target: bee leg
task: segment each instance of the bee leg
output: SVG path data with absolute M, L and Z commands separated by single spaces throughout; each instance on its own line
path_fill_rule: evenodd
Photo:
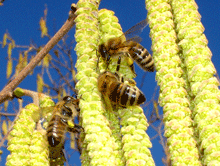
M 81 141 L 79 133 L 77 133 L 75 139 L 76 139 L 77 149 L 79 152 L 81 156 L 82 153 L 82 141 Z
M 132 71 L 135 75 L 135 78 L 137 76 L 136 72 L 135 74 L 134 63 L 133 63 L 129 66 Z
M 97 51 L 96 49 L 96 54 L 98 58 L 97 63 L 96 71 L 98 72 L 98 70 L 100 74 L 99 65 L 99 60 L 100 56 L 98 56 Z
M 136 82 L 132 79 L 128 79 L 127 82 L 128 80 L 129 85 L 136 86 Z
M 81 132 L 79 131 L 84 130 L 83 127 L 77 124 L 75 124 L 74 127 L 77 132 Z
M 71 132 L 76 133 L 74 132 L 80 133 L 82 129 L 83 130 L 84 130 L 80 125 L 76 124 L 75 123 L 73 128 L 69 127 L 68 126 L 68 131 Z
M 124 77 L 121 77 L 121 82 L 124 83 Z
M 82 150 L 81 146 L 82 148 L 82 143 L 80 137 L 80 133 L 83 129 L 84 130 L 80 125 L 76 124 L 75 123 L 74 128 L 68 128 L 69 133 L 70 132 L 73 132 L 74 133 L 77 145 L 77 148 L 81 156 Z
M 121 56 L 118 57 L 117 65 L 116 72 L 119 72 L 121 61 Z
M 106 70 L 110 69 L 108 68 L 110 63 L 111 63 L 111 57 L 112 56 L 108 55 L 106 60 L 107 66 Z
M 72 93 L 72 97 L 76 98 L 77 100 L 78 96 L 77 98 L 78 90 L 76 90 L 76 91 L 73 95 Z
M 114 110 L 118 110 L 118 105 L 116 104 L 112 104 L 113 111 Z
M 111 61 L 110 59 L 109 61 L 107 61 L 106 67 L 106 71 L 110 70 L 109 69 L 109 65 Z

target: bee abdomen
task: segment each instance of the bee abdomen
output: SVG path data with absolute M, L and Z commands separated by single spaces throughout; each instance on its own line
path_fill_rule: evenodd
M 123 83 L 112 83 L 111 88 L 111 92 L 109 96 L 110 100 L 114 103 L 119 105 L 123 107 L 131 106 L 135 105 L 139 105 L 146 101 L 146 99 L 143 93 L 139 90 Z
M 121 87 L 120 89 L 121 83 L 117 82 L 112 82 L 109 87 L 109 97 L 112 102 L 116 104 L 119 103 L 120 96 L 121 90 L 120 91 Z
M 47 135 L 49 144 L 51 147 L 55 147 L 59 145 L 61 143 L 63 144 L 65 139 L 63 138 L 65 138 L 66 128 L 66 124 L 63 123 L 61 117 L 59 115 L 55 115 L 51 120 L 48 125 L 47 131 Z
M 137 43 L 137 45 L 133 47 L 129 50 L 131 52 L 129 52 L 131 57 L 140 67 L 146 71 L 153 72 L 154 70 L 154 59 L 153 61 L 152 57 L 147 50 L 148 49 L 146 49 L 141 45 Z

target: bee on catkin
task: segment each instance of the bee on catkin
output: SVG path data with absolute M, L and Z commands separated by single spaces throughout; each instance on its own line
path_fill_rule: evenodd
M 102 73 L 101 73 L 98 78 L 98 88 L 102 95 L 109 98 L 113 105 L 124 107 L 130 106 L 139 105 L 145 102 L 147 100 L 146 99 L 143 93 L 137 88 L 124 83 L 123 80 L 120 80 L 119 74 L 106 71 Z
M 131 58 L 134 61 L 145 71 L 153 72 L 155 69 L 154 65 L 154 61 L 149 53 L 146 48 L 145 48 L 140 44 L 139 43 L 142 39 L 136 34 L 140 32 L 148 25 L 147 20 L 142 21 L 131 28 L 122 35 L 119 37 L 112 38 L 110 39 L 106 42 L 99 45 L 98 50 L 98 51 L 101 56 L 105 61 L 107 64 L 107 69 L 108 67 L 112 57 L 118 57 L 118 64 L 120 65 L 121 61 L 121 57 L 127 56 Z M 134 68 L 133 61 L 130 65 L 128 61 L 128 63 L 133 73 L 135 73 Z M 126 40 L 123 39 L 126 38 Z
M 78 124 L 74 124 L 74 119 L 77 115 L 79 111 L 79 100 L 74 98 L 74 97 L 69 96 L 65 96 L 62 100 L 55 105 L 52 116 L 48 124 L 47 131 L 47 137 L 49 144 L 49 151 L 50 165 L 62 165 L 66 160 L 65 156 L 63 151 L 64 149 L 65 136 L 68 131 L 72 132 L 79 133 L 81 128 Z M 73 125 L 70 127 L 69 123 Z

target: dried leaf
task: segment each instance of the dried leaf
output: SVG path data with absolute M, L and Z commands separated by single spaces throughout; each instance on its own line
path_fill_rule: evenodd
M 42 39 L 43 37 L 48 35 L 48 30 L 46 26 L 46 21 L 42 18 L 41 17 L 40 21 L 39 25 L 40 23 L 41 35 Z
M 23 64 L 22 68 L 26 67 L 28 63 L 28 51 L 25 51 L 24 54 L 23 63 L 21 64 Z
M 8 128 L 10 128 L 13 122 L 10 120 L 8 122 Z
M 12 38 L 11 42 L 12 44 L 12 48 L 16 47 L 15 46 L 15 42 Z
M 67 95 L 66 92 L 67 91 L 63 88 L 62 94 L 63 92 L 62 96 L 63 94 L 63 97 Z
M 59 51 L 58 50 L 54 50 L 54 54 L 55 54 L 58 59 L 59 57 Z
M 44 15 L 46 18 L 47 14 L 47 10 L 48 12 L 47 7 L 44 11 Z
M 22 53 L 19 53 L 19 57 L 18 64 L 17 64 L 15 72 L 15 75 L 16 77 L 23 68 L 23 57 Z
M 12 49 L 12 43 L 9 43 L 8 46 L 7 55 L 8 53 L 8 59 L 11 59 Z
M 7 42 L 7 33 L 5 33 L 3 37 L 2 49 L 3 48 L 4 48 Z
M 6 112 L 8 105 L 8 101 L 5 101 L 4 104 L 4 109 Z
M 75 82 L 76 82 L 76 71 L 74 70 L 72 70 L 72 77 Z
M 6 135 L 8 130 L 6 120 L 4 120 L 2 124 L 2 129 L 3 135 Z
M 43 67 L 44 67 L 48 68 L 49 67 L 49 63 L 51 59 L 51 55 L 49 54 L 48 54 L 43 58 Z
M 37 91 L 39 92 L 43 92 L 43 88 L 44 84 L 43 79 L 38 73 L 37 78 Z
M 13 67 L 12 63 L 12 59 L 10 58 L 8 61 L 7 65 L 7 69 L 6 74 L 7 79 L 11 76 L 12 72 L 12 67 Z
M 23 57 L 22 53 L 19 53 L 19 63 L 22 63 L 23 61 Z
M 57 96 L 59 102 L 61 99 L 61 93 L 60 94 L 59 91 Z
M 158 104 L 154 99 L 153 103 L 156 115 L 159 120 L 160 118 L 158 106 Z

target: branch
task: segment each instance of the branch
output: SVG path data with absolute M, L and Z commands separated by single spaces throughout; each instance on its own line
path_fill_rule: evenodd
M 10 113 L 0 112 L 0 115 L 3 116 L 16 116 L 18 114 L 16 113 Z
M 70 11 L 69 17 L 68 19 L 61 28 L 45 46 L 30 62 L 19 74 L 18 76 L 7 85 L 6 86 L 1 92 L 0 95 L 0 103 L 1 103 L 8 99 L 12 99 L 13 97 L 13 91 L 21 82 L 38 64 L 49 52 L 62 38 L 73 26 L 75 23 L 74 21 L 76 17 L 75 10 L 76 12 L 76 8 L 77 7 L 73 6 L 71 7 L 72 11 Z
M 13 96 L 15 96 L 19 98 L 21 98 L 23 96 L 28 96 L 32 98 L 34 104 L 38 106 L 39 104 L 39 93 L 34 91 L 29 90 L 20 88 L 19 87 L 15 89 L 13 93 Z

